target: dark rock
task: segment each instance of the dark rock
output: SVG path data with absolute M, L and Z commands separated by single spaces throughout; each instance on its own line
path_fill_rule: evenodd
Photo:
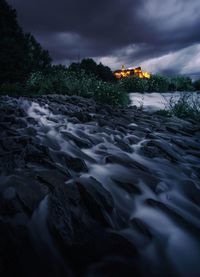
M 92 146 L 91 142 L 87 139 L 84 139 L 77 136 L 76 135 L 66 131 L 62 131 L 61 133 L 62 133 L 65 139 L 67 139 L 71 140 L 76 143 L 76 145 L 82 148 L 91 148 Z
M 92 177 L 87 178 L 81 177 L 76 183 L 80 193 L 82 200 L 87 208 L 89 212 L 96 220 L 100 220 L 103 224 L 110 224 L 109 214 L 113 211 L 114 207 L 114 203 L 113 199 L 111 195 L 97 180 Z
M 91 266 L 86 274 L 86 277 L 94 277 L 92 276 L 99 277 L 116 277 L 125 276 L 127 277 L 140 276 L 140 273 L 135 261 L 134 264 L 132 260 L 128 260 L 122 257 L 108 257 L 100 262 Z
M 152 239 L 152 235 L 149 229 L 146 225 L 141 219 L 137 218 L 133 218 L 130 222 L 131 226 L 141 234 L 149 238 L 150 239 Z
M 135 184 L 124 181 L 124 182 L 116 180 L 115 179 L 115 184 L 129 193 L 135 195 L 133 194 L 138 194 L 138 195 L 142 193 L 139 187 L 136 185 Z
M 130 146 L 129 144 L 122 140 L 116 137 L 115 138 L 116 143 L 114 144 L 122 150 L 126 152 L 131 153 L 133 152 L 133 150 Z

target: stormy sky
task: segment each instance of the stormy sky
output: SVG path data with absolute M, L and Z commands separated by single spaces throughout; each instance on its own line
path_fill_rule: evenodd
M 7 0 L 11 5 L 17 9 L 19 21 L 24 30 L 33 34 L 46 50 L 48 49 L 55 63 L 68 64 L 83 58 L 92 57 L 98 62 L 100 61 L 114 69 L 120 68 L 123 63 L 128 67 L 133 66 L 142 66 L 144 69 L 154 73 L 156 72 L 188 74 L 195 75 L 200 73 L 200 0 Z

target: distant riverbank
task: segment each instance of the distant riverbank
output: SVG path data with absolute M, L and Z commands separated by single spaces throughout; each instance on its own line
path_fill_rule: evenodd
M 168 108 L 170 100 L 172 99 L 172 100 L 176 101 L 182 96 L 185 94 L 190 95 L 191 97 L 194 101 L 198 99 L 199 102 L 200 100 L 200 93 L 198 92 L 171 92 L 159 93 L 155 92 L 149 93 L 131 93 L 129 94 L 131 102 L 130 106 L 136 106 L 140 108 L 141 107 L 146 111 L 156 111 L 162 109 Z

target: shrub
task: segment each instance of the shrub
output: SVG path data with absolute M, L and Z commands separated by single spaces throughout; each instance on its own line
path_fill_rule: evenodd
M 184 76 L 175 76 L 170 79 L 169 90 L 172 91 L 193 91 L 194 89 L 193 87 L 191 78 Z
M 154 75 L 149 79 L 148 80 L 148 91 L 151 92 L 164 92 L 169 91 L 169 78 L 158 74 L 155 75 Z
M 94 90 L 94 98 L 97 102 L 101 103 L 110 104 L 116 106 L 125 106 L 129 104 L 129 98 L 127 93 L 125 92 L 120 84 L 115 84 L 99 81 L 97 85 Z
M 89 58 L 85 59 L 84 59 L 79 63 L 72 63 L 69 67 L 69 71 L 79 74 L 82 69 L 87 75 L 93 75 L 98 79 L 107 82 L 114 82 L 115 80 L 115 78 L 111 70 L 108 66 L 105 66 L 101 63 L 97 64 L 93 59 Z
M 14 96 L 21 95 L 25 94 L 25 88 L 19 83 L 11 83 L 13 84 L 7 83 L 5 83 L 0 86 L 0 95 L 10 95 Z
M 58 68 L 54 68 L 54 69 L 45 73 L 39 72 L 33 73 L 27 81 L 27 85 L 28 89 L 40 93 L 60 93 L 70 95 L 76 95 L 84 97 L 93 97 L 97 101 L 101 103 L 105 103 L 115 105 L 124 105 L 128 104 L 128 99 L 129 99 L 127 95 L 119 84 L 110 83 L 99 80 L 94 76 L 86 74 L 82 69 L 79 73 L 74 72 L 64 69 Z
M 136 77 L 128 77 L 130 78 L 125 78 L 119 81 L 121 86 L 122 86 L 125 91 L 130 92 L 143 92 L 148 91 L 148 81 L 147 79 L 143 79 Z
M 200 90 L 200 79 L 198 80 L 196 80 L 193 85 L 195 90 Z
M 190 118 L 196 120 L 200 120 L 200 96 L 199 96 L 195 93 L 191 94 L 186 93 L 182 94 L 181 94 L 178 99 L 172 96 L 168 102 L 165 110 L 166 114 L 170 115 L 171 116 L 173 115 L 182 118 Z

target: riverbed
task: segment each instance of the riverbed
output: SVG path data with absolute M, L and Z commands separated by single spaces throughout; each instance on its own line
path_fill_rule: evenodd
M 130 107 L 124 109 L 98 105 L 93 100 L 66 96 L 51 95 L 35 98 L 24 98 L 1 97 L 0 106 L 0 241 L 0 271 L 2 276 L 12 276 L 17 272 L 19 276 L 130 276 L 198 276 L 200 272 L 200 151 L 200 124 L 189 119 L 167 118 Z M 149 95 L 145 96 L 149 100 Z

